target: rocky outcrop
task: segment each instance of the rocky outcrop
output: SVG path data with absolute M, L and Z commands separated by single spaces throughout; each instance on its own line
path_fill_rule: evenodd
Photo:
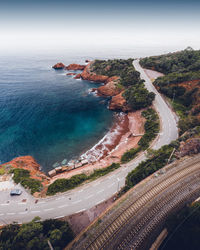
M 49 179 L 44 173 L 40 171 L 40 166 L 32 156 L 23 156 L 15 158 L 9 162 L 2 164 L 2 166 L 9 165 L 14 168 L 20 168 L 25 169 L 29 171 L 30 171 L 30 176 L 31 178 L 40 180 L 43 184 L 44 185 L 48 184 L 49 180 Z
M 176 155 L 178 158 L 183 157 L 187 155 L 190 155 L 200 153 L 200 138 L 190 138 L 192 139 L 188 139 L 185 143 L 181 143 L 183 144 L 181 145 L 179 151 Z
M 84 80 L 92 81 L 101 83 L 105 83 L 106 81 L 106 79 L 107 81 L 109 77 L 104 75 L 98 75 L 93 72 L 90 71 L 90 67 L 92 62 L 90 62 L 85 68 L 81 74 L 81 78 Z
M 114 96 L 119 94 L 122 90 L 123 89 L 120 89 L 117 85 L 119 81 L 119 77 L 115 76 L 113 77 L 111 77 L 106 80 L 105 85 L 98 88 L 97 91 L 98 95 L 107 96 Z
M 59 62 L 61 63 L 58 63 L 53 66 L 52 67 L 52 68 L 57 69 L 64 69 L 66 67 L 63 63 Z
M 70 76 L 75 75 L 77 74 L 75 73 L 67 73 L 66 75 Z
M 78 74 L 73 78 L 76 79 L 80 79 L 81 78 L 81 74 L 80 73 Z
M 67 68 L 65 69 L 70 70 L 84 70 L 86 66 L 85 65 L 75 64 L 71 64 L 65 67 Z
M 124 112 L 131 111 L 130 106 L 129 108 L 124 97 L 122 96 L 123 92 L 121 92 L 121 93 L 115 96 L 113 96 L 110 102 L 109 107 L 110 110 L 122 111 Z

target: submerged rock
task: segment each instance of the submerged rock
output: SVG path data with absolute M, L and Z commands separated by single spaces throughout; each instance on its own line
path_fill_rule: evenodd
M 62 165 L 66 165 L 67 163 L 67 159 L 64 159 L 61 163 Z

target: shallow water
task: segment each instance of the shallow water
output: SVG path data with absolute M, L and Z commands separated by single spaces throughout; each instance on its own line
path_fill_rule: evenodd
M 1 58 L 0 67 L 0 158 L 1 162 L 6 162 L 17 156 L 30 155 L 34 157 L 41 165 L 44 172 L 52 169 L 53 164 L 62 162 L 65 159 L 76 158 L 87 150 L 100 140 L 106 133 L 111 126 L 113 121 L 113 113 L 107 109 L 108 99 L 97 97 L 88 90 L 91 88 L 100 86 L 99 84 L 86 81 L 78 80 L 73 79 L 73 76 L 66 76 L 67 71 L 60 70 L 56 71 L 50 67 L 57 61 L 49 57 L 31 57 L 18 57 L 14 58 L 8 57 Z M 75 58 L 69 57 L 62 61 L 66 64 L 74 62 Z M 85 61 L 79 57 L 80 63 Z

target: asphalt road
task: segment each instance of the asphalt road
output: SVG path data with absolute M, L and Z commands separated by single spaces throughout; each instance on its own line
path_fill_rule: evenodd
M 143 153 L 131 162 L 123 166 L 119 169 L 102 178 L 90 183 L 70 191 L 50 197 L 51 198 L 39 199 L 36 204 L 36 200 L 24 190 L 22 196 L 16 197 L 9 197 L 9 190 L 1 192 L 0 207 L 0 224 L 8 224 L 14 221 L 20 223 L 28 222 L 36 216 L 38 216 L 43 219 L 54 218 L 59 218 L 86 210 L 108 199 L 120 189 L 125 183 L 125 178 L 129 172 L 137 166 L 139 162 L 146 159 L 145 153 Z M 149 79 L 140 66 L 138 61 L 134 61 L 133 65 L 141 74 L 141 78 L 145 79 L 145 84 L 148 90 L 153 91 L 156 95 L 154 105 L 160 116 L 161 124 L 161 129 L 157 139 L 152 146 L 152 148 L 157 149 L 164 145 L 169 143 L 178 137 L 178 131 L 175 117 L 170 109 L 154 87 Z

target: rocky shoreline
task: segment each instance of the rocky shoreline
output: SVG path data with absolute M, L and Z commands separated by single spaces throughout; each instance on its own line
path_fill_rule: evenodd
M 77 74 L 74 72 L 67 73 L 67 75 L 74 75 L 75 73 L 74 79 L 81 79 L 95 82 L 100 83 L 104 83 L 104 85 L 92 90 L 97 92 L 97 95 L 102 96 L 111 97 L 109 108 L 110 110 L 126 112 L 131 111 L 130 107 L 128 106 L 124 97 L 123 96 L 124 89 L 123 87 L 119 87 L 120 77 L 118 76 L 114 76 L 110 77 L 105 75 L 99 75 L 93 72 L 92 69 L 93 61 L 88 62 L 88 60 L 85 60 L 89 63 L 86 65 L 74 64 L 70 64 L 67 66 L 62 63 L 61 62 L 56 64 L 52 67 L 56 70 L 60 70 L 61 69 L 73 71 L 82 70 L 82 73 Z
M 40 195 L 44 195 L 48 185 L 57 179 L 64 178 L 69 178 L 74 175 L 85 172 L 85 173 L 90 174 L 95 169 L 103 168 L 108 166 L 114 162 L 119 162 L 123 153 L 133 147 L 136 147 L 139 140 L 140 140 L 141 136 L 135 137 L 134 134 L 141 133 L 143 132 L 143 126 L 144 120 L 141 115 L 141 111 L 133 112 L 129 112 L 130 110 L 123 96 L 124 88 L 119 86 L 120 78 L 119 76 L 114 76 L 110 77 L 105 75 L 99 75 L 91 71 L 93 61 L 86 60 L 87 65 L 71 64 L 67 66 L 62 63 L 58 63 L 51 67 L 57 70 L 63 70 L 70 71 L 65 75 L 72 76 L 76 79 L 81 79 L 105 84 L 97 88 L 91 90 L 96 92 L 98 96 L 112 97 L 109 104 L 109 110 L 122 111 L 123 113 L 119 112 L 115 123 L 108 133 L 93 148 L 89 150 L 77 161 L 71 161 L 60 166 L 56 166 L 53 170 L 49 171 L 48 176 L 40 170 L 40 166 L 32 156 L 26 156 L 18 157 L 9 162 L 2 164 L 2 166 L 9 165 L 14 168 L 20 168 L 30 170 L 30 177 L 34 179 L 40 180 L 45 190 Z M 78 73 L 75 71 L 79 71 L 83 71 Z

